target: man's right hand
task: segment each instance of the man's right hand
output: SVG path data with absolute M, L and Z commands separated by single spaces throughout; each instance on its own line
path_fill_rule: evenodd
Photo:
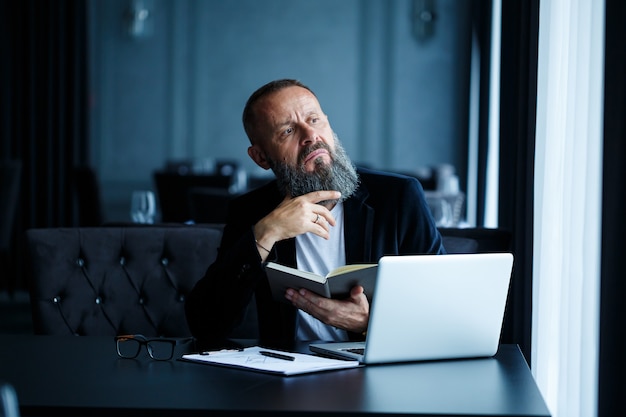
M 336 191 L 316 191 L 294 198 L 288 196 L 271 212 L 254 226 L 254 235 L 257 242 L 262 248 L 271 249 L 276 242 L 282 240 L 290 238 L 309 232 L 313 233 L 325 239 L 329 238 L 330 227 L 335 225 L 335 220 L 329 209 L 317 203 L 322 201 L 333 200 L 338 200 L 342 194 Z M 264 260 L 268 255 L 260 248 L 260 254 Z

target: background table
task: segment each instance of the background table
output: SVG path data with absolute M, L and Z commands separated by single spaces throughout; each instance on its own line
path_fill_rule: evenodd
M 16 390 L 23 416 L 34 415 L 90 416 L 111 415 L 273 415 L 289 416 L 295 415 L 417 415 L 459 416 L 482 415 L 549 416 L 548 411 L 517 345 L 502 345 L 495 358 L 370 366 L 354 369 L 286 377 L 177 361 L 158 362 L 149 359 L 143 351 L 137 359 L 121 359 L 116 356 L 114 338 L 104 337 L 11 336 L 0 335 L 0 379 L 11 383 Z

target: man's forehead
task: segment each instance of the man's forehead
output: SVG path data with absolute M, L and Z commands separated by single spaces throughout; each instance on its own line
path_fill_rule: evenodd
M 304 112 L 308 113 L 321 111 L 321 107 L 315 95 L 305 88 L 295 86 L 282 89 L 263 98 L 260 102 L 257 110 L 261 113 L 273 114 L 279 117 L 282 113 L 285 118 L 294 112 Z

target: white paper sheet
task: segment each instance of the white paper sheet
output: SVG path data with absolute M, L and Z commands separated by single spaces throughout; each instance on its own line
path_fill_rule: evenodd
M 181 359 L 185 361 L 238 368 L 287 376 L 299 374 L 357 367 L 361 366 L 358 361 L 352 361 L 332 359 L 314 355 L 288 352 L 254 346 L 246 348 L 241 351 L 228 350 L 198 353 L 183 355 Z M 268 352 L 293 357 L 294 361 L 265 356 L 260 352 Z

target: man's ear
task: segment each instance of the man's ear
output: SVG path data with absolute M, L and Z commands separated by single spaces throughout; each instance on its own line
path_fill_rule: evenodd
M 265 153 L 258 145 L 251 145 L 248 149 L 248 154 L 250 157 L 257 165 L 266 170 L 270 169 L 270 164 L 266 158 Z

